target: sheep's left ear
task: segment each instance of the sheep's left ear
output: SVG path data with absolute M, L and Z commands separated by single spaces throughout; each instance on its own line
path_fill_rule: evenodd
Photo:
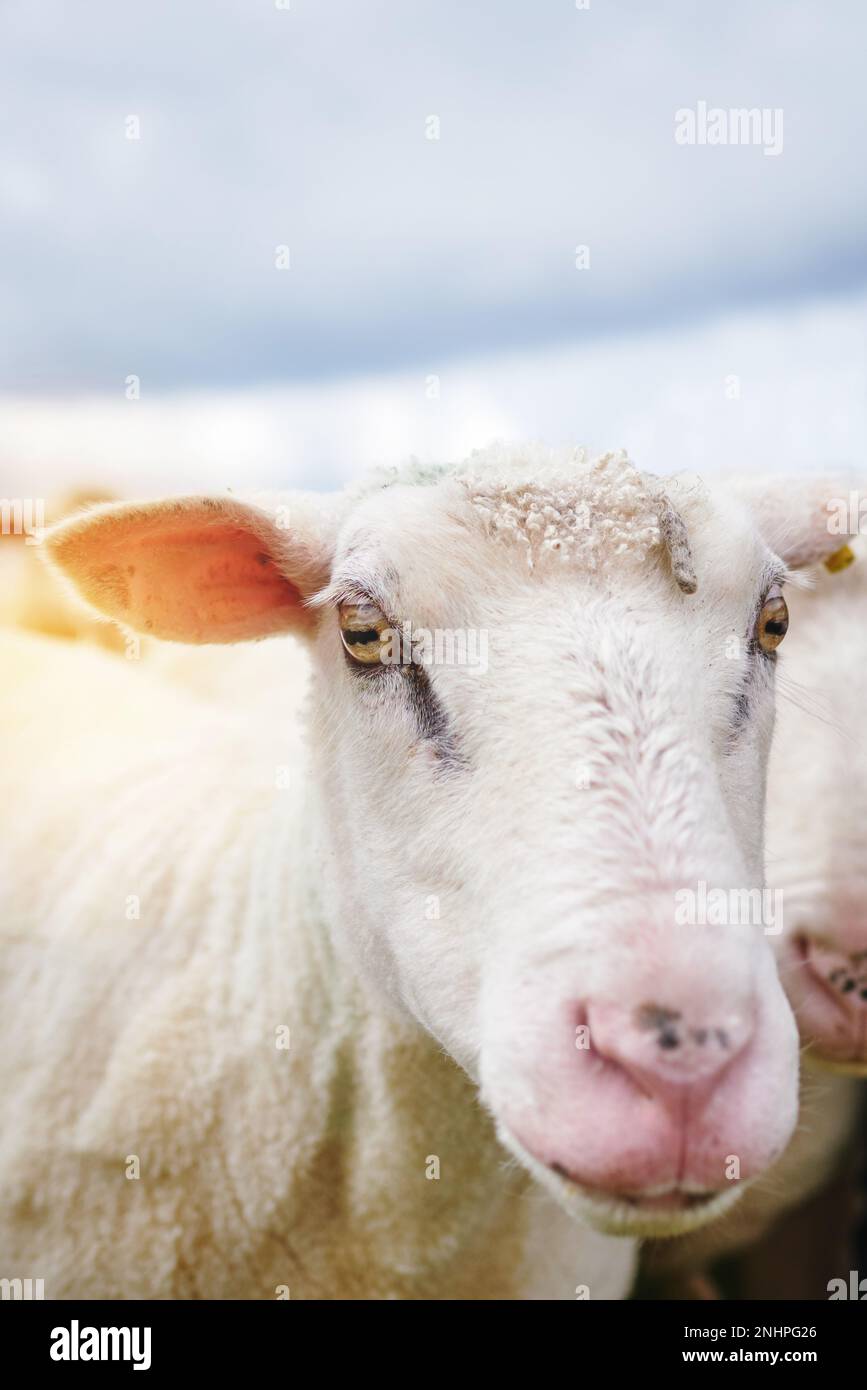
M 191 643 L 231 643 L 289 631 L 306 634 L 317 624 L 318 616 L 304 601 L 328 581 L 335 528 L 327 500 L 303 495 L 255 502 L 218 494 L 99 506 L 62 522 L 45 532 L 44 555 L 93 610 L 132 629 L 167 640 Z
M 750 506 L 760 531 L 769 547 L 793 570 L 815 565 L 840 551 L 851 537 L 859 533 L 860 519 L 858 502 L 860 498 L 867 531 L 867 489 L 852 477 L 827 475 L 773 475 L 762 478 L 737 480 L 733 487 L 738 496 Z

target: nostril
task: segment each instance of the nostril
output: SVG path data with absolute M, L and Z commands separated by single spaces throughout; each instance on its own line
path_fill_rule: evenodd
M 711 1097 L 731 1064 L 743 1053 L 753 1033 L 752 1011 L 719 1015 L 712 1019 L 690 1017 L 685 1011 L 655 1002 L 645 1002 L 632 1008 L 607 1004 L 590 1005 L 587 1013 L 592 1053 L 613 1081 L 617 1079 L 680 1115 L 687 1104 L 693 1113 Z
M 805 937 L 803 946 L 798 942 L 799 953 L 803 953 L 805 965 L 816 985 L 846 1014 L 861 1013 L 867 1003 L 867 953 L 860 951 L 848 954 L 815 939 Z
M 639 1031 L 654 1034 L 657 1048 L 662 1051 L 673 1051 L 688 1047 L 730 1050 L 731 1042 L 728 1028 L 722 1026 L 692 1025 L 683 1017 L 682 1013 L 651 1004 L 644 1004 L 636 1011 L 635 1024 Z
M 644 1004 L 636 1011 L 635 1024 L 640 1031 L 655 1034 L 656 1045 L 663 1050 L 675 1050 L 681 1046 L 683 1021 L 681 1012 L 669 1009 L 653 1004 Z

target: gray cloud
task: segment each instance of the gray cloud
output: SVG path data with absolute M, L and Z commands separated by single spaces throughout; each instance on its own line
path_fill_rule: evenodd
M 112 390 L 134 371 L 153 389 L 307 380 L 353 372 L 437 365 L 458 354 L 571 342 L 705 315 L 719 308 L 846 290 L 867 281 L 863 163 L 867 110 L 862 68 L 867 19 L 857 0 L 828 7 L 771 0 L 701 7 L 680 0 L 654 5 L 596 0 L 583 12 L 566 0 L 417 0 L 293 0 L 287 12 L 267 0 L 157 0 L 143 7 L 124 0 L 92 0 L 85 6 L 17 0 L 0 17 L 0 68 L 4 113 L 0 137 L 0 299 L 5 328 L 0 384 L 12 391 Z M 777 158 L 755 147 L 681 147 L 674 141 L 674 112 L 703 100 L 711 106 L 782 108 L 785 145 Z M 291 270 L 274 269 L 278 244 L 290 245 Z M 590 270 L 574 269 L 577 244 L 590 246 Z M 141 119 L 141 140 L 124 138 L 129 114 Z M 441 119 L 440 140 L 424 138 L 429 115 Z

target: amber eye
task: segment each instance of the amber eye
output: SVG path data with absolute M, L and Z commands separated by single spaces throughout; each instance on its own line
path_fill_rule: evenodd
M 346 650 L 356 662 L 370 666 L 381 664 L 385 655 L 390 649 L 391 629 L 388 620 L 379 608 L 371 604 L 356 604 L 342 603 L 338 610 L 341 639 Z
M 756 638 L 762 650 L 769 653 L 775 651 L 785 637 L 789 623 L 788 608 L 781 593 L 768 595 L 759 615 L 756 628 Z

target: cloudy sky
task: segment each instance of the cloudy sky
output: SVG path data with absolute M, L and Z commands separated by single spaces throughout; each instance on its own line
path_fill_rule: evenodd
M 503 433 L 631 448 L 649 467 L 720 466 L 734 453 L 750 466 L 786 450 L 805 465 L 864 457 L 867 368 L 866 9 L 858 0 L 740 0 L 698 6 L 685 0 L 588 0 L 392 0 L 151 0 L 146 6 L 122 0 L 7 0 L 0 11 L 0 315 L 0 488 L 39 491 L 86 479 L 143 487 L 177 483 L 328 485 L 378 458 L 461 452 Z M 676 110 L 763 108 L 775 122 L 775 143 L 682 145 L 675 138 Z M 138 377 L 139 399 L 128 400 L 128 377 Z

